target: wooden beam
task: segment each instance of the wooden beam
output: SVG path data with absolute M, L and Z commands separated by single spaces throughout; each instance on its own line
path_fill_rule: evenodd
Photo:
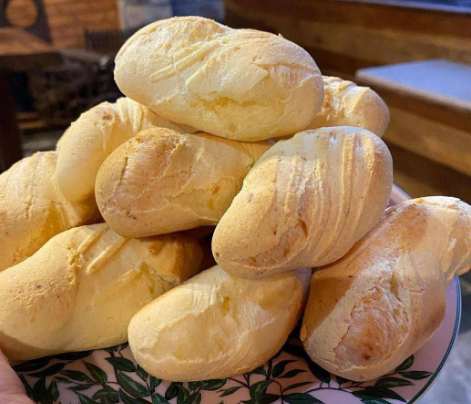
M 378 30 L 396 30 L 419 33 L 429 33 L 432 29 L 435 34 L 440 35 L 471 38 L 470 22 L 471 18 L 470 13 L 457 13 L 440 10 L 430 10 L 395 7 L 390 5 L 370 4 L 332 0 L 315 1 L 307 0 L 224 0 L 225 8 L 229 16 L 234 14 L 251 18 L 254 13 L 267 15 L 268 20 L 274 16 L 280 16 L 284 18 L 303 19 L 328 23 L 343 24 L 351 26 L 362 26 Z
M 358 68 L 416 60 L 443 58 L 471 64 L 471 15 L 465 15 L 425 10 L 402 9 L 395 7 L 337 1 L 294 1 L 290 2 L 279 0 L 225 0 L 227 24 L 236 27 L 250 27 L 278 33 L 306 48 L 313 56 L 322 70 L 335 70 L 351 76 Z
M 457 197 L 471 204 L 471 177 L 461 173 L 416 154 L 388 142 L 393 158 L 394 164 L 394 182 L 398 185 L 413 197 L 417 197 L 433 195 L 445 195 Z
M 467 109 L 449 105 L 445 103 L 437 102 L 430 100 L 425 100 L 418 96 L 411 95 L 410 93 L 400 89 L 390 89 L 383 87 L 376 86 L 370 81 L 367 82 L 357 78 L 355 81 L 359 84 L 373 87 L 382 97 L 389 107 L 397 109 L 401 109 L 412 114 L 421 116 L 427 119 L 432 120 L 455 129 L 466 132 L 471 136 L 471 112 Z
M 456 129 L 452 127 L 407 111 L 393 107 L 394 108 L 390 108 L 391 115 L 391 119 L 389 127 L 385 135 L 385 139 L 408 150 L 442 164 L 450 167 L 467 175 L 471 175 L 471 134 L 467 132 Z

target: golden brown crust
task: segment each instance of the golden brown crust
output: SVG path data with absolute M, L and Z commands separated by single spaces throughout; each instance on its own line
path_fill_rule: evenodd
M 150 24 L 137 32 L 123 45 L 116 58 L 115 80 L 123 93 L 143 104 L 167 119 L 194 127 L 205 132 L 241 141 L 254 141 L 283 136 L 305 129 L 321 106 L 323 94 L 321 74 L 311 56 L 299 46 L 281 37 L 265 32 L 243 29 L 233 29 L 202 17 L 175 17 Z
M 388 150 L 380 138 L 365 129 L 349 127 L 334 127 L 302 132 L 285 141 L 280 141 L 269 149 L 257 162 L 245 179 L 242 188 L 218 224 L 213 237 L 213 253 L 217 262 L 226 270 L 238 276 L 251 277 L 260 277 L 300 267 L 313 267 L 328 264 L 342 257 L 348 249 L 380 220 L 388 201 L 392 183 L 392 161 Z
M 0 176 L 0 271 L 20 262 L 34 253 L 48 240 L 55 235 L 72 227 L 92 222 L 98 218 L 98 212 L 94 200 L 77 203 L 67 201 L 59 190 L 54 175 L 57 157 L 56 152 L 50 151 L 37 153 L 18 162 Z
M 341 79 L 337 77 L 323 76 L 324 88 L 324 98 L 321 111 L 317 113 L 308 128 L 316 128 L 342 125 L 360 127 L 367 129 L 379 136 L 383 136 L 387 128 L 389 121 L 389 110 L 387 106 L 378 94 L 369 87 L 358 86 L 353 82 Z
M 234 197 L 240 189 L 243 179 L 259 155 L 268 148 L 268 144 L 250 144 L 237 142 L 203 134 L 181 134 L 170 129 L 154 128 L 142 132 L 119 147 L 105 160 L 98 173 L 96 184 L 96 198 L 100 211 L 107 222 L 117 233 L 130 237 L 139 237 L 169 233 L 205 225 L 215 225 L 228 207 Z
M 263 364 L 279 350 L 296 324 L 303 300 L 304 292 L 304 283 L 309 279 L 310 271 L 305 270 L 261 280 L 246 280 L 230 276 L 217 266 L 205 271 L 147 305 L 133 317 L 129 327 L 129 343 L 136 361 L 151 374 L 159 378 L 176 381 L 186 381 L 224 378 L 250 371 Z
M 132 316 L 142 307 L 167 290 L 193 275 L 199 268 L 202 258 L 202 252 L 197 242 L 181 236 L 170 236 L 140 240 L 123 238 L 110 230 L 105 223 L 74 228 L 54 237 L 32 256 L 21 263 L 0 273 L 0 348 L 12 361 L 25 360 L 64 352 L 97 349 L 118 344 L 126 341 L 128 324 Z
M 77 120 L 73 122 L 60 139 L 57 146 L 58 159 L 56 171 L 56 177 L 60 189 L 66 198 L 72 201 L 81 201 L 93 198 L 96 175 L 100 166 L 107 156 L 121 144 L 144 129 L 152 127 L 164 127 L 173 129 L 178 131 L 189 130 L 189 128 L 182 128 L 162 118 L 144 106 L 128 98 L 119 98 L 115 103 L 104 102 L 97 105 L 80 115 Z
M 444 315 L 446 286 L 453 276 L 471 268 L 471 207 L 455 198 L 439 197 L 427 197 L 404 202 L 388 209 L 385 217 L 379 225 L 360 241 L 339 261 L 316 272 L 312 277 L 310 294 L 303 321 L 301 336 L 306 350 L 313 360 L 334 374 L 353 380 L 367 380 L 376 378 L 392 370 L 423 345 L 440 323 Z

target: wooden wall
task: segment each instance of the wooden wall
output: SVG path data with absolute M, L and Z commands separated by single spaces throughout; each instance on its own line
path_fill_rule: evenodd
M 119 29 L 119 18 L 118 13 L 117 0 L 43 0 L 48 18 L 51 39 L 54 45 L 61 48 L 72 48 L 83 47 L 84 43 L 84 32 L 86 29 L 93 30 L 107 30 Z M 32 6 L 32 0 L 12 0 L 7 11 L 10 18 L 16 22 L 19 26 L 26 25 L 34 18 L 34 6 Z
M 95 30 L 106 30 L 119 29 L 119 20 L 116 0 L 45 0 L 51 35 L 54 44 L 59 47 L 83 47 L 84 35 L 84 29 Z
M 335 0 L 225 0 L 226 22 L 232 26 L 256 27 L 278 33 L 300 44 L 311 52 L 322 71 L 332 75 L 336 73 L 345 77 L 352 77 L 358 68 L 416 60 L 442 58 L 471 63 L 471 14 L 426 10 Z
M 225 0 L 226 24 L 236 27 L 252 27 L 278 33 L 306 48 L 313 56 L 323 73 L 353 79 L 356 71 L 364 67 L 438 58 L 471 64 L 471 14 L 419 9 L 336 0 Z M 385 137 L 392 152 L 395 166 L 395 181 L 413 196 L 440 194 L 457 196 L 471 203 L 471 178 L 468 174 L 471 162 L 468 145 L 471 134 L 470 118 L 468 110 L 457 114 L 445 106 L 415 101 L 412 97 L 379 88 L 375 88 L 389 105 L 391 112 L 391 123 Z

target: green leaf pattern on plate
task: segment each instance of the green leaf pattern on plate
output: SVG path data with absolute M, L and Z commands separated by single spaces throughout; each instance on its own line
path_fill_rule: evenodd
M 418 383 L 423 383 L 432 376 L 430 372 L 414 369 L 414 356 L 410 357 L 392 372 L 373 382 L 367 383 L 353 382 L 330 374 L 309 359 L 298 340 L 292 338 L 280 353 L 263 366 L 243 375 L 226 379 L 219 379 L 185 383 L 163 381 L 151 376 L 135 363 L 126 344 L 104 350 L 62 355 L 51 358 L 41 359 L 21 364 L 15 368 L 24 384 L 28 395 L 35 401 L 42 404 L 52 404 L 61 403 L 61 397 L 68 397 L 66 403 L 92 404 L 127 403 L 138 404 L 142 403 L 155 404 L 199 404 L 203 402 L 228 403 L 240 402 L 251 404 L 285 403 L 290 404 L 319 404 L 323 402 L 319 393 L 326 390 L 335 390 L 352 394 L 366 404 L 380 404 L 389 403 L 393 400 L 406 402 L 400 390 Z

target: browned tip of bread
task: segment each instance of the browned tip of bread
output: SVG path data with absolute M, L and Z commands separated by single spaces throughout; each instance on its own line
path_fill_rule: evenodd
M 453 276 L 464 272 L 471 267 L 471 207 L 458 199 L 445 197 L 424 197 L 400 203 L 388 209 L 382 221 L 350 250 L 342 259 L 316 272 L 312 278 L 310 294 L 303 321 L 301 336 L 306 350 L 313 360 L 333 373 L 349 379 L 362 381 L 377 378 L 392 370 L 424 344 L 439 325 L 444 316 L 446 287 Z
M 216 261 L 226 270 L 238 276 L 249 277 L 261 277 L 301 267 L 314 267 L 328 264 L 342 257 L 354 243 L 370 230 L 381 218 L 389 198 L 392 182 L 392 161 L 389 151 L 380 138 L 365 129 L 350 127 L 332 127 L 301 132 L 288 140 L 279 142 L 270 148 L 257 162 L 245 179 L 242 188 L 216 227 L 213 239 L 213 251 Z
M 60 190 L 69 201 L 81 201 L 93 199 L 96 176 L 99 168 L 108 155 L 120 145 L 143 129 L 151 127 L 159 127 L 170 128 L 177 131 L 186 131 L 190 128 L 182 128 L 164 119 L 139 103 L 123 96 L 114 103 L 104 102 L 97 105 L 80 115 L 78 119 L 71 124 L 60 139 L 57 146 L 58 160 L 55 175 Z
M 383 136 L 389 123 L 389 110 L 387 106 L 381 98 L 375 91 L 368 87 L 359 86 L 352 82 L 337 77 L 323 76 L 324 88 L 324 98 L 322 108 L 315 116 L 308 128 L 314 128 L 345 125 L 360 127 L 367 129 L 379 136 Z
M 100 168 L 97 177 L 95 191 L 98 206 L 104 218 L 117 233 L 130 237 L 141 237 L 169 233 L 217 223 L 240 188 L 243 178 L 259 156 L 269 146 L 262 144 L 247 144 L 228 140 L 205 134 L 183 134 L 169 129 L 153 128 L 139 133 L 116 149 L 104 162 Z
M 36 251 L 53 236 L 72 227 L 92 222 L 98 219 L 98 213 L 94 199 L 81 202 L 71 202 L 64 197 L 58 186 L 54 174 L 58 154 L 54 151 L 36 153 L 19 161 L 0 175 L 0 271 L 20 262 L 31 255 Z

